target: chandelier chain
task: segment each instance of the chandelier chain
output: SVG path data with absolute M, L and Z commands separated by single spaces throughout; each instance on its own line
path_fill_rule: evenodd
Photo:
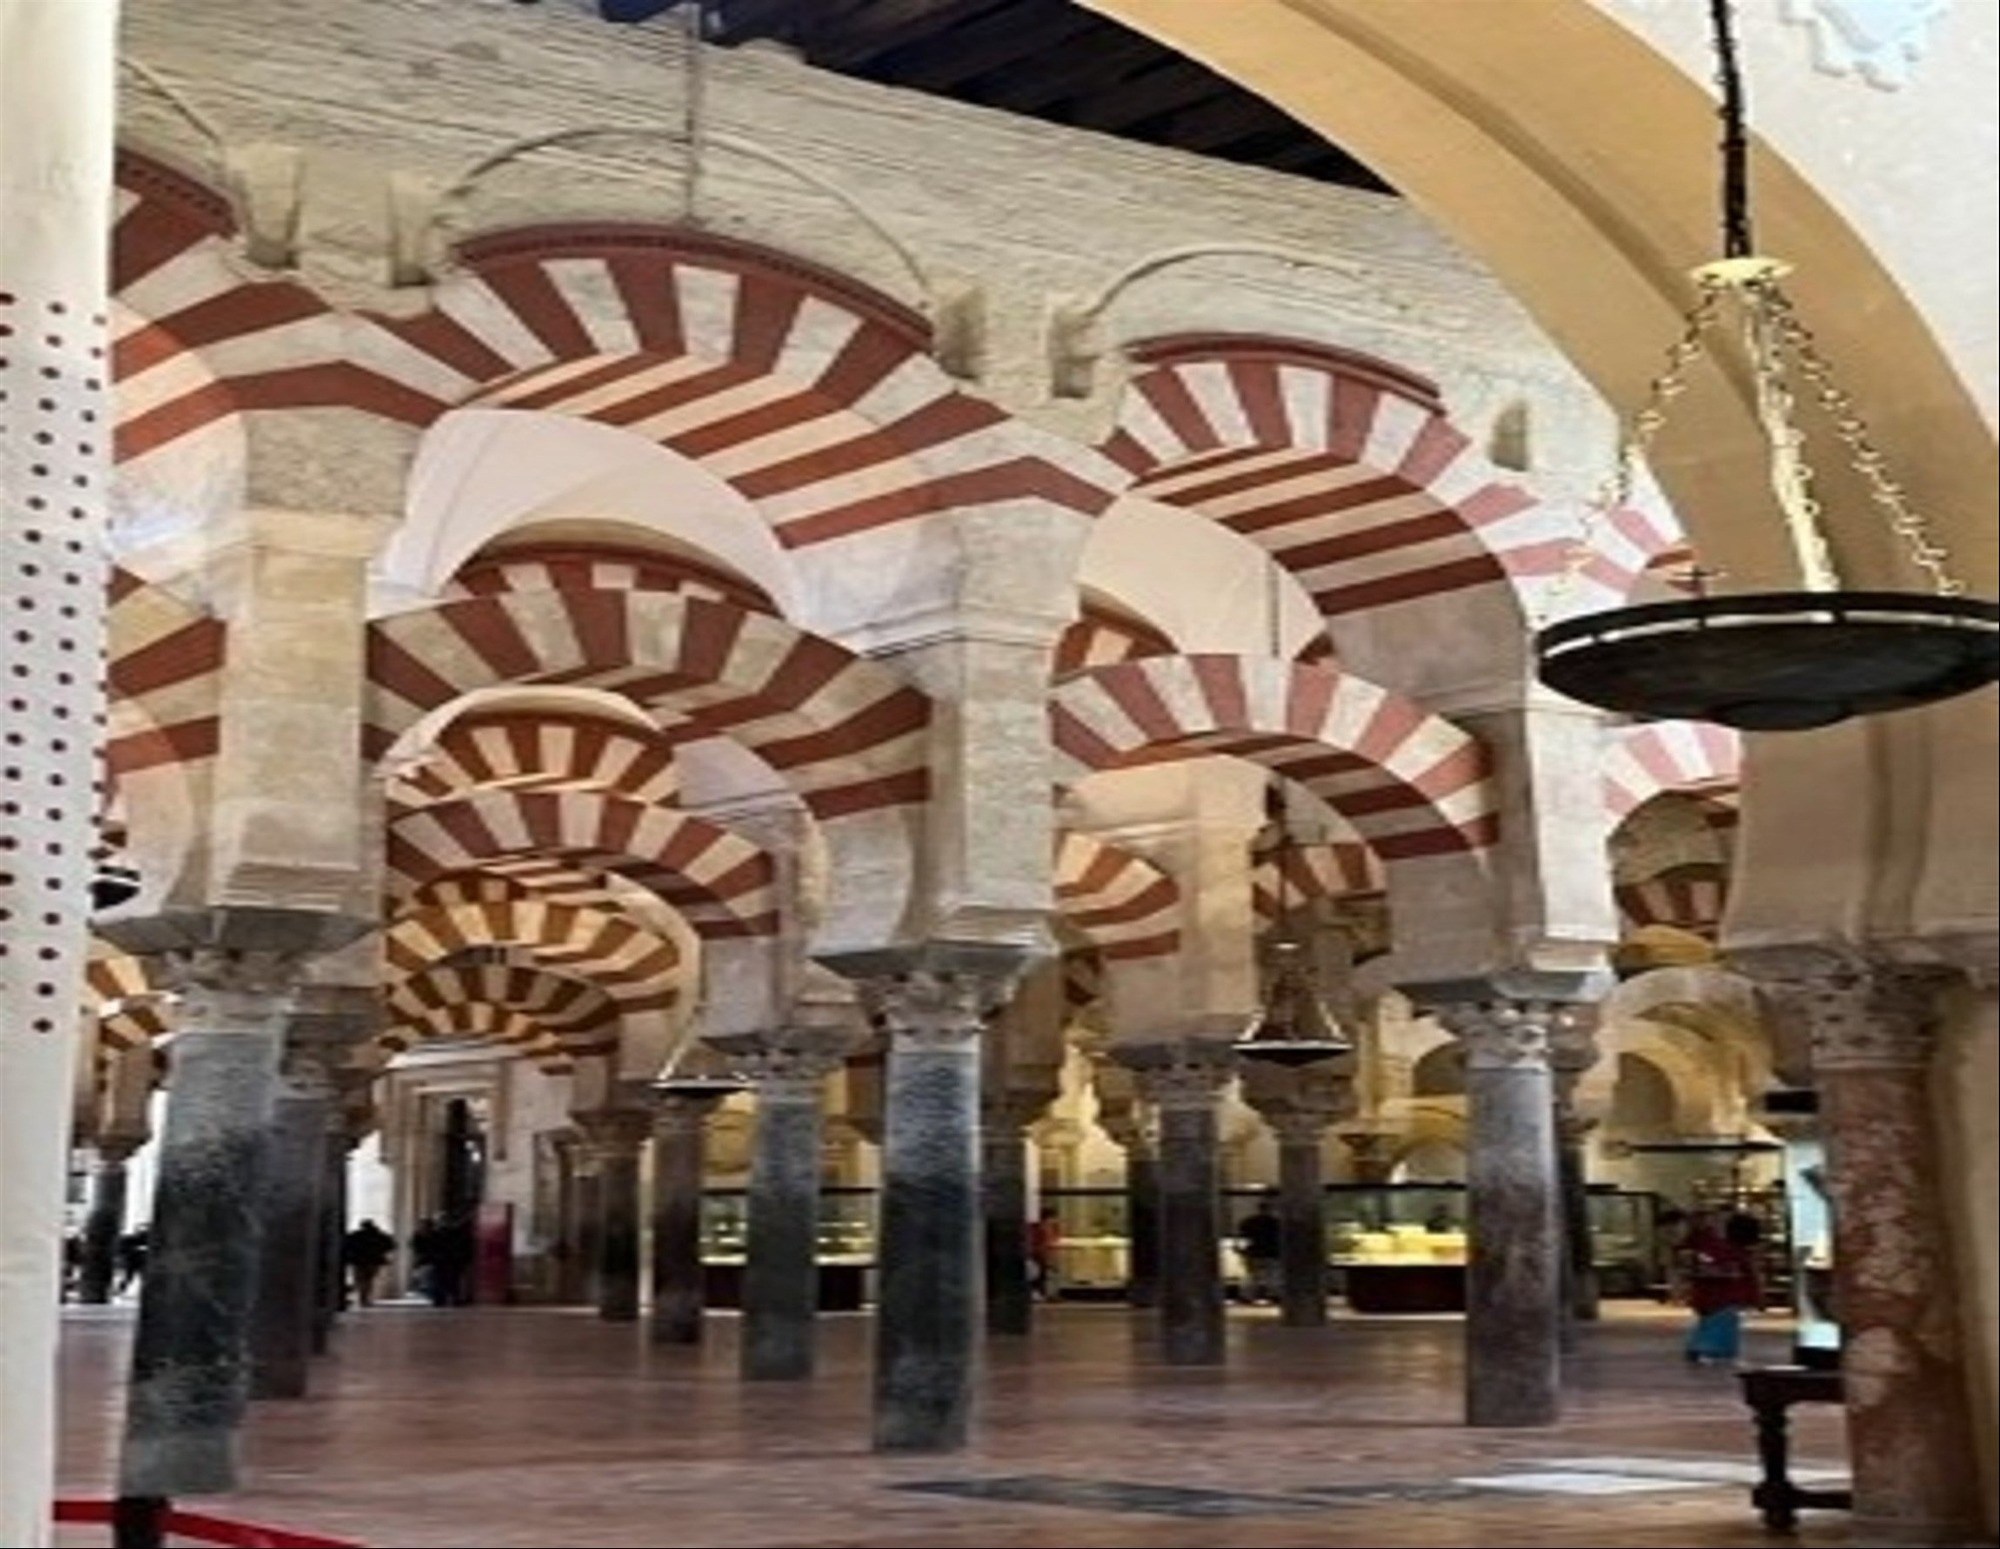
M 1905 542 L 1911 562 L 1930 578 L 1936 595 L 1948 597 L 1965 595 L 1965 584 L 1950 572 L 1950 551 L 1933 538 L 1928 519 L 1911 505 L 1903 486 L 1889 474 L 1886 457 L 1873 445 L 1867 426 L 1848 393 L 1837 384 L 1810 331 L 1781 289 L 1774 285 L 1768 288 L 1766 304 L 1780 343 L 1796 360 L 1800 374 L 1812 387 L 1815 400 L 1828 417 L 1835 435 L 1847 447 L 1851 464 L 1868 484 L 1872 500 L 1888 514 L 1890 529 Z
M 1744 281 L 1740 294 L 1744 348 L 1752 366 L 1757 411 L 1770 451 L 1770 478 L 1773 494 L 1790 536 L 1803 581 L 1809 590 L 1832 591 L 1840 589 L 1839 577 L 1821 525 L 1823 508 L 1814 490 L 1814 471 L 1804 453 L 1804 436 L 1795 419 L 1796 399 L 1788 378 L 1780 342 L 1781 328 L 1771 303 L 1777 284 L 1770 274 Z
M 1606 517 L 1630 502 L 1639 467 L 1667 419 L 1667 406 L 1687 389 L 1687 371 L 1705 355 L 1704 335 L 1717 319 L 1724 288 L 1703 281 L 1697 303 L 1685 316 L 1682 332 L 1667 350 L 1663 367 L 1649 382 L 1643 401 L 1624 419 L 1615 464 L 1583 511 L 1578 535 L 1567 551 L 1564 567 L 1546 590 L 1538 610 L 1537 625 L 1548 622 L 1574 587 L 1594 556 L 1597 533 Z

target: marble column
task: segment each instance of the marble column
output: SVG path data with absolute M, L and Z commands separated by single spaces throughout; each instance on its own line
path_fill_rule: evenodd
M 1033 1298 L 1030 1272 L 1026 1127 L 1040 1111 L 1040 1103 L 1030 1105 L 1003 1100 L 988 1107 L 980 1134 L 980 1183 L 984 1235 L 986 1329 L 991 1334 L 1022 1335 L 1032 1332 Z
M 1176 1047 L 1157 1063 L 1135 1064 L 1141 1092 L 1157 1108 L 1159 1133 L 1159 1305 L 1163 1360 L 1172 1366 L 1221 1365 L 1226 1347 L 1225 1298 L 1220 1256 L 1222 1233 L 1218 1148 L 1218 1103 L 1231 1072 L 1232 1055 L 1226 1046 L 1189 1044 Z
M 874 1374 L 874 1445 L 877 1451 L 934 1452 L 957 1450 L 967 1441 L 978 1348 L 983 1267 L 979 1165 L 981 1038 L 985 1020 L 1011 990 L 1011 975 L 920 970 L 869 983 L 875 1010 L 890 1036 L 882 1162 L 879 1293 Z
M 1554 1111 L 1552 1117 L 1563 1246 L 1561 1303 L 1566 1312 L 1561 1329 L 1566 1350 L 1574 1345 L 1574 1324 L 1598 1320 L 1599 1291 L 1590 1221 L 1584 1143 L 1596 1123 L 1577 1112 L 1576 1091 L 1581 1080 L 1596 1063 L 1598 1052 L 1594 1039 L 1594 1015 L 1580 1006 L 1560 1016 L 1552 1029 L 1550 1051 Z
M 1842 1359 L 1854 1500 L 1853 1541 L 1885 1545 L 1942 1545 L 1977 1541 L 1977 1479 L 1959 1326 L 1960 1290 L 1954 1279 L 1929 1083 L 1935 1043 L 1934 1000 L 1949 978 L 1931 970 L 1884 967 L 1844 969 L 1771 986 L 1808 1019 L 1833 1225 L 1833 1301 L 1843 1333 Z
M 646 1112 L 620 1110 L 576 1116 L 596 1163 L 596 1300 L 600 1317 L 615 1322 L 637 1321 L 640 1308 L 641 1234 L 641 1151 L 650 1130 L 651 1118 Z
M 81 1303 L 102 1305 L 110 1301 L 116 1278 L 116 1245 L 125 1228 L 127 1209 L 127 1162 L 137 1143 L 129 1139 L 106 1137 L 96 1141 L 90 1180 L 90 1203 L 84 1227 L 78 1292 Z
M 260 1241 L 256 1294 L 250 1321 L 251 1397 L 267 1399 L 303 1397 L 307 1390 L 314 1313 L 317 1300 L 322 1229 L 320 1209 L 332 1088 L 318 1065 L 287 1058 L 274 1099 L 265 1142 L 259 1199 Z
M 347 1171 L 351 1143 L 346 1119 L 337 1102 L 330 1113 L 319 1156 L 322 1173 L 319 1198 L 318 1265 L 316 1301 L 311 1338 L 313 1354 L 324 1354 L 330 1346 L 332 1331 L 345 1304 L 346 1290 L 344 1246 L 347 1223 Z
M 588 1304 L 598 1302 L 601 1264 L 601 1180 L 597 1156 L 590 1146 L 579 1139 L 571 1150 L 570 1232 L 571 1254 L 566 1265 L 564 1301 L 573 1304 Z
M 1287 1327 L 1320 1327 L 1327 1321 L 1327 1254 L 1322 1157 L 1329 1116 L 1309 1111 L 1295 1111 L 1274 1116 L 1268 1120 L 1279 1142 L 1279 1212 L 1281 1219 L 1281 1321 Z
M 1439 1019 L 1465 1043 L 1467 1059 L 1469 1252 L 1465 1333 L 1467 1423 L 1476 1427 L 1521 1427 L 1553 1424 L 1559 1415 L 1562 1256 L 1549 1053 L 1550 1029 L 1560 1010 L 1550 1002 L 1498 1000 L 1442 1007 Z
M 816 1361 L 817 1266 L 825 1079 L 841 1064 L 840 1052 L 780 1046 L 765 1049 L 742 1062 L 753 1081 L 757 1102 L 746 1228 L 741 1373 L 746 1380 L 796 1380 L 812 1376 Z
M 704 1273 L 701 1254 L 701 1220 L 707 1119 L 719 1101 L 716 1097 L 668 1095 L 661 1098 L 653 1121 L 652 1298 L 650 1333 L 654 1343 L 694 1345 L 701 1342 L 704 1329 Z
M 149 1230 L 149 1252 L 132 1352 L 119 1487 L 121 1497 L 153 1498 L 227 1493 L 237 1484 L 236 1437 L 248 1392 L 247 1330 L 260 1262 L 259 1192 L 289 1000 L 289 964 L 205 950 L 179 966 L 175 983 L 182 993 L 181 1028 L 169 1043 L 166 1109 Z
M 1125 1146 L 1129 1276 L 1128 1301 L 1133 1307 L 1150 1309 L 1159 1306 L 1160 1266 L 1160 1179 L 1157 1149 L 1151 1136 L 1141 1131 Z

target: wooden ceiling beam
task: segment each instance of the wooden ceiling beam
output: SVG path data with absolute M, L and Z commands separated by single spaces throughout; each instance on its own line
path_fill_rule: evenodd
M 1067 4 L 1047 6 L 1030 2 L 1013 4 L 954 29 L 868 60 L 869 72 L 921 91 L 961 86 L 970 81 L 1065 49 L 1089 50 L 1088 37 L 1108 30 L 1107 24 L 1085 9 Z
M 1101 94 L 1087 96 L 1075 102 L 1076 123 L 1105 132 L 1119 133 L 1154 119 L 1159 119 L 1237 90 L 1215 75 L 1178 56 L 1171 56 L 1167 63 Z
M 1003 78 L 980 82 L 984 99 L 993 105 L 1031 116 L 1083 93 L 1113 92 L 1127 79 L 1162 61 L 1165 50 L 1151 39 L 1122 28 L 1106 28 L 1110 35 L 1101 42 L 1091 38 L 1089 48 L 1074 48 L 1047 69 L 1016 71 Z
M 942 31 L 974 21 L 986 13 L 1012 6 L 1017 0 L 864 0 L 837 13 L 820 11 L 809 19 L 805 43 L 812 63 L 834 70 L 854 70 L 883 55 Z

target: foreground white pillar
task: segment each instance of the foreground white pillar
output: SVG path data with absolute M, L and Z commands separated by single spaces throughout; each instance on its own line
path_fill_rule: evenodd
M 0 0 L 0 616 L 6 727 L 24 739 L 6 748 L 11 773 L 0 784 L 0 1438 L 0 1544 L 32 1549 L 50 1544 L 54 1472 L 54 1376 L 66 1151 L 94 838 L 95 727 L 105 579 L 103 553 L 110 422 L 104 319 L 115 90 L 115 0 Z

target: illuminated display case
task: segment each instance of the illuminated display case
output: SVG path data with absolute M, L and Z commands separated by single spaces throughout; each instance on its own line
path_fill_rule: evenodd
M 819 1306 L 824 1310 L 855 1310 L 872 1299 L 872 1274 L 875 1262 L 875 1190 L 863 1188 L 827 1187 L 820 1191 L 816 1257 L 819 1269 Z M 746 1253 L 747 1195 L 744 1190 L 713 1190 L 703 1193 L 701 1243 L 707 1304 L 721 1307 L 740 1306 L 742 1273 Z

